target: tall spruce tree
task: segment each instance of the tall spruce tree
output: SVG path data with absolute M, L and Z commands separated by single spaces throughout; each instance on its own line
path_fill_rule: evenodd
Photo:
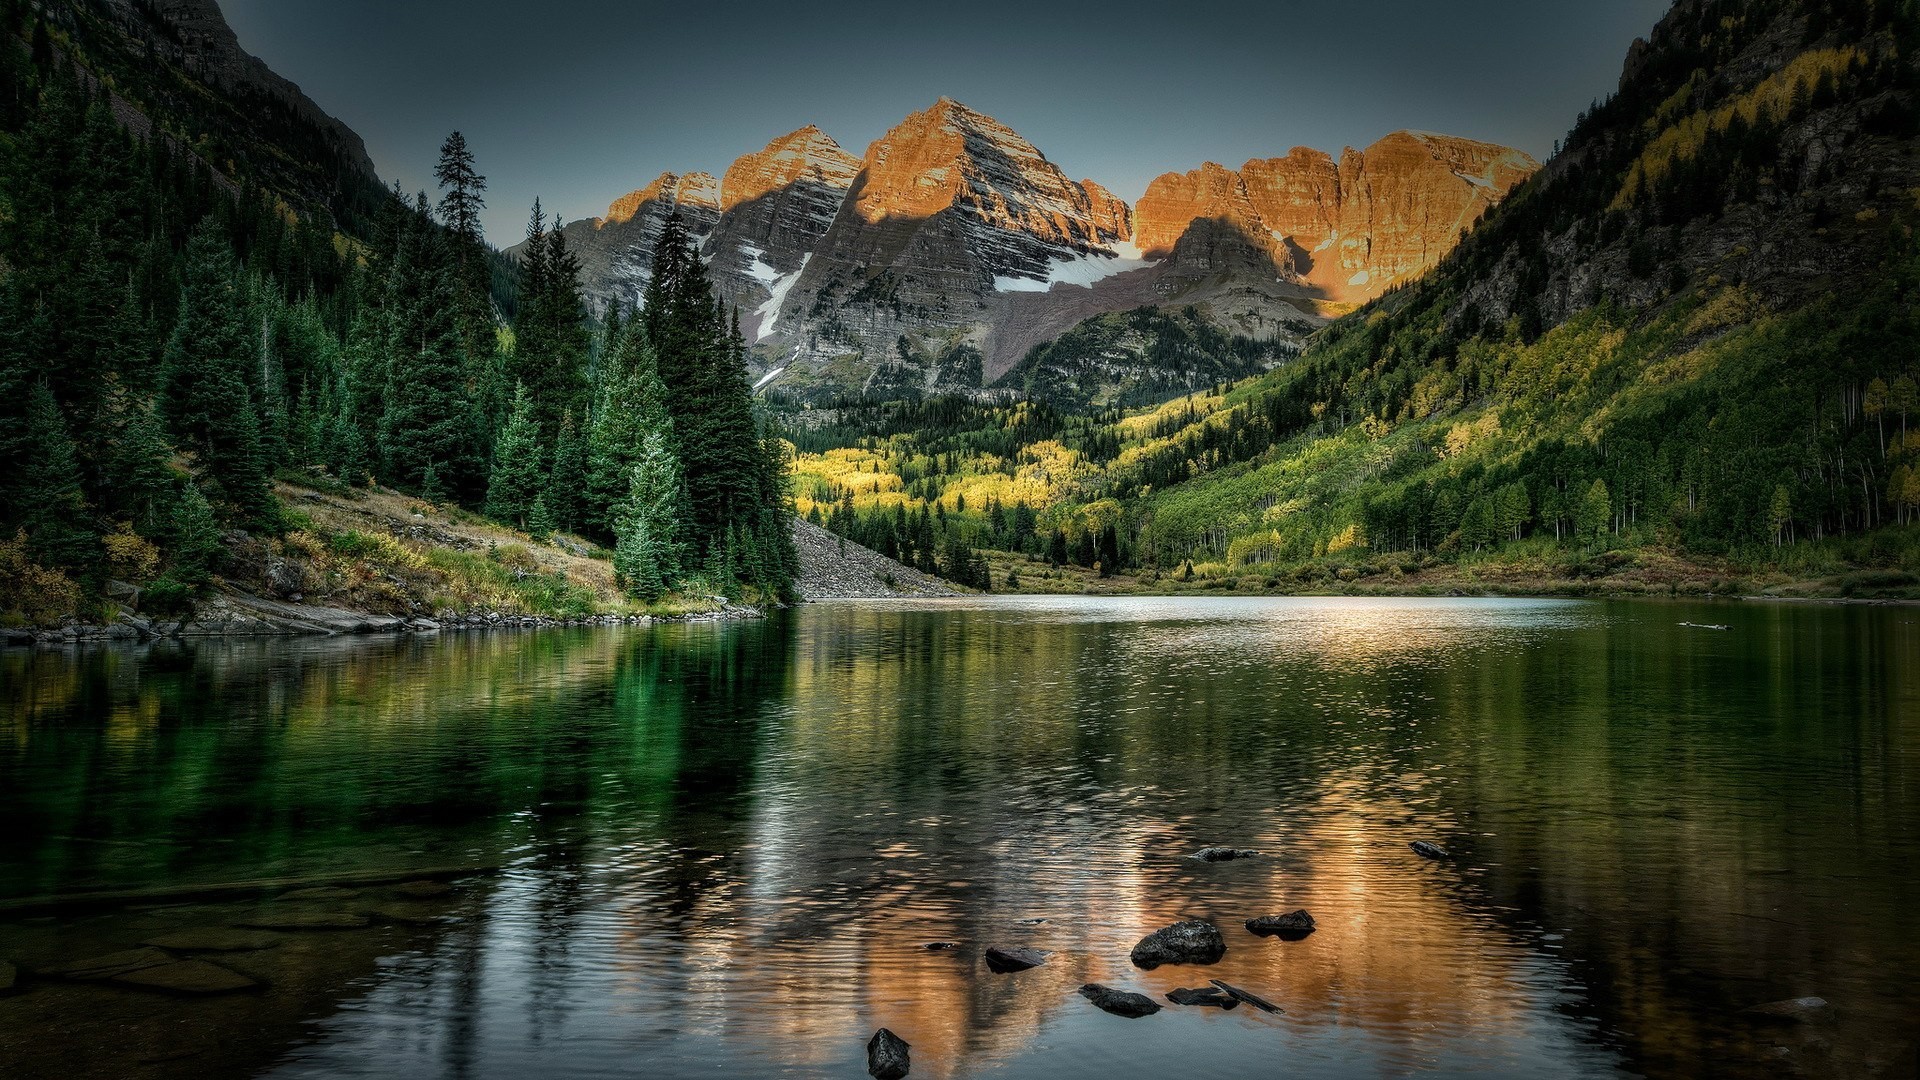
M 736 321 L 724 312 L 682 222 L 671 216 L 658 243 L 640 322 L 654 353 L 673 421 L 688 497 L 689 522 L 697 551 L 708 565 L 732 574 L 743 566 L 752 567 L 771 593 L 783 595 L 790 591 L 792 568 L 797 565 L 788 528 L 784 460 L 763 441 L 755 415 L 745 366 L 746 347 Z
M 273 525 L 276 514 L 256 408 L 248 383 L 248 370 L 256 353 L 239 309 L 232 251 L 209 222 L 194 231 L 188 250 L 178 318 L 164 360 L 165 412 L 178 443 L 193 453 L 195 475 L 224 520 L 258 527 Z
M 682 487 L 678 464 L 663 432 L 655 430 L 644 435 L 629 477 L 629 491 L 616 512 L 615 573 L 633 596 L 655 600 L 670 588 L 681 571 L 683 552 L 680 539 L 681 522 L 676 511 Z
M 494 457 L 485 504 L 485 513 L 497 519 L 525 528 L 535 500 L 540 496 L 545 476 L 541 440 L 535 419 L 532 398 L 524 385 L 517 388 L 510 416 L 495 444 Z
M 471 441 L 476 427 L 465 375 L 467 366 L 454 315 L 455 269 L 447 257 L 444 240 L 426 216 L 423 198 L 412 229 L 405 233 L 390 265 L 385 305 L 387 373 L 379 439 L 384 476 L 397 485 L 419 491 L 428 468 L 434 468 L 437 482 L 459 491 L 473 483 Z

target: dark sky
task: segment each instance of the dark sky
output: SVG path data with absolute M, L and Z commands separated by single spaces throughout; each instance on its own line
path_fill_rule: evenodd
M 1213 160 L 1232 166 L 1305 144 L 1334 152 L 1409 127 L 1516 145 L 1544 159 L 1583 107 L 1613 90 L 1630 40 L 1649 31 L 1669 0 L 1356 0 L 1044 4 L 1029 2 L 811 4 L 794 0 L 688 0 L 672 5 L 594 0 L 220 0 L 242 43 L 364 136 L 382 176 L 415 190 L 428 185 L 440 140 L 456 127 L 465 133 L 491 183 L 488 237 L 503 246 L 519 239 L 535 195 L 570 219 L 599 214 L 611 200 L 666 170 L 722 172 L 732 159 L 806 123 L 816 123 L 857 157 L 886 128 L 945 94 L 996 117 L 1024 135 L 1074 178 L 1093 178 L 1133 201 L 1155 175 Z

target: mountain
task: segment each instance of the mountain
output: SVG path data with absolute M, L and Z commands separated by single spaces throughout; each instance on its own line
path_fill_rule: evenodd
M 110 90 L 112 111 L 121 124 L 143 138 L 158 130 L 176 148 L 188 148 L 230 188 L 248 182 L 280 194 L 298 209 L 327 212 L 336 226 L 355 231 L 367 224 L 387 197 L 360 136 L 309 98 L 301 89 L 243 50 L 214 0 L 47 0 L 39 6 L 41 18 L 64 34 L 61 47 Z
M 1421 132 L 1402 132 L 1387 136 L 1364 150 L 1347 149 L 1339 160 L 1310 148 L 1296 148 L 1284 157 L 1250 160 L 1236 173 L 1210 161 L 1191 173 L 1163 175 L 1154 181 L 1136 209 L 1136 243 L 1148 258 L 1171 257 L 1196 220 L 1227 224 L 1234 235 L 1254 242 L 1263 256 L 1293 280 L 1308 285 L 1316 295 L 1343 302 L 1365 302 L 1430 270 L 1479 218 L 1540 167 L 1525 153 L 1486 143 Z
M 1430 268 L 1484 212 L 1539 166 L 1520 151 L 1444 136 L 1402 132 L 1340 159 L 1303 149 L 1232 172 L 1217 165 L 1158 178 L 1136 209 L 1093 180 L 1072 180 L 1011 127 L 944 97 L 886 132 L 857 160 L 811 125 L 737 160 L 717 184 L 707 174 L 667 175 L 615 203 L 605 217 L 565 225 L 591 303 L 634 303 L 647 278 L 652 245 L 668 215 L 678 212 L 700 241 L 718 290 L 740 313 L 741 327 L 777 392 L 801 400 L 1044 386 L 1058 405 L 1084 405 L 1099 397 L 1017 368 L 1035 350 L 1088 318 L 1140 308 L 1191 309 L 1220 332 L 1260 345 L 1229 350 L 1275 362 L 1292 356 L 1324 319 Z M 1132 400 L 1130 387 L 1189 385 L 1139 366 L 1152 347 L 1129 330 L 1104 351 L 1117 397 Z M 1235 363 L 1202 366 L 1212 375 L 1240 369 Z
M 1296 363 L 1190 407 L 1192 418 L 1138 423 L 1075 500 L 1106 522 L 1124 506 L 1124 535 L 1145 565 L 1199 564 L 1202 577 L 1281 576 L 1304 582 L 1412 573 L 1436 560 L 1506 573 L 1609 577 L 1635 589 L 1710 588 L 1712 574 L 1831 575 L 1841 589 L 1851 567 L 1891 568 L 1896 585 L 1920 569 L 1920 537 L 1894 529 L 1920 509 L 1920 440 L 1905 436 L 1907 414 L 1920 410 L 1920 247 L 1914 242 L 1920 180 L 1920 4 L 1683 0 L 1628 55 L 1618 93 L 1580 118 L 1553 162 L 1518 188 L 1425 277 L 1324 330 Z M 1222 169 L 1183 185 L 1227 214 L 1262 213 Z M 1468 176 L 1496 154 L 1447 151 Z M 1325 164 L 1291 174 L 1325 189 Z M 1387 243 L 1392 259 L 1414 259 L 1419 245 Z M 1153 210 L 1146 199 L 1135 213 L 1146 235 Z M 1395 156 L 1437 152 L 1403 143 Z
M 1628 55 L 1617 92 L 1576 120 L 1561 152 L 1489 209 L 1465 239 L 1441 257 L 1420 238 L 1446 220 L 1471 220 L 1531 163 L 1496 148 L 1408 133 L 1335 161 L 1307 150 L 1233 170 L 1215 165 L 1161 179 L 1133 211 L 1141 255 L 1222 268 L 1270 259 L 1295 281 L 1373 291 L 1375 270 L 1397 278 L 1381 296 L 1318 331 L 1298 358 L 1247 378 L 1270 361 L 1234 337 L 1210 341 L 1183 311 L 1097 315 L 1032 350 L 1000 383 L 1048 403 L 1078 392 L 1091 411 L 991 401 L 841 411 L 801 438 L 802 508 L 835 507 L 844 526 L 884 549 L 887 521 L 935 506 L 966 543 L 1138 576 L 1146 588 L 1468 590 L 1896 596 L 1920 593 L 1920 223 L 1920 4 L 1847 0 L 1681 0 Z M 1013 529 L 1008 508 L 1041 507 L 1036 528 Z M 1181 387 L 1188 395 L 1126 414 Z

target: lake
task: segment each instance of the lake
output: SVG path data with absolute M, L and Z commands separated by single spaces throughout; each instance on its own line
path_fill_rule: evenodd
M 0 952 L 31 975 L 0 1001 L 0 1056 L 10 1077 L 524 1077 L 865 1076 L 865 1041 L 883 1025 L 912 1044 L 913 1077 L 1915 1076 L 1920 959 L 1920 608 L 1797 604 L 1562 601 L 1035 597 L 813 605 L 766 622 L 350 640 L 242 641 L 0 655 Z M 272 947 L 197 954 L 258 984 L 246 993 L 195 999 L 47 972 L 93 955 L 243 922 Z M 1216 922 L 1229 946 L 1218 965 L 1135 969 L 1128 952 L 1143 934 L 1187 917 Z M 1285 1012 L 1171 1006 L 1163 995 L 1215 978 L 1249 989 Z M 1169 1007 L 1137 1021 L 1101 1013 L 1074 991 L 1088 981 L 1146 993 Z M 1304 907 L 1318 925 L 1303 941 L 1255 937 L 1243 922 Z M 981 958 L 995 944 L 1051 951 L 1043 967 L 994 975 Z M 1804 1022 L 1771 1022 L 1742 1009 L 1811 994 L 1829 1002 Z M 1216 844 L 1260 853 L 1222 864 L 1191 857 Z M 1451 859 L 1420 858 L 1414 840 L 1443 845 Z M 295 929 L 294 910 L 342 929 Z

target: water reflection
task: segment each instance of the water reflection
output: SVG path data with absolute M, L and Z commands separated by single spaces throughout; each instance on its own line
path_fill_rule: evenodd
M 915 1076 L 1157 1076 L 1199 1071 L 1317 1076 L 1707 1074 L 1910 1075 L 1916 916 L 1916 615 L 1907 609 L 1712 607 L 1638 603 L 1046 599 L 821 606 L 756 626 L 457 637 L 376 645 L 235 645 L 169 652 L 0 656 L 0 813 L 46 825 L 0 838 L 1 892 L 14 895 L 432 861 L 504 866 L 478 913 L 345 996 L 275 1076 L 861 1075 L 864 1037 L 883 1023 L 915 1044 Z M 1088 980 L 1159 994 L 1212 977 L 1243 984 L 1285 1006 L 1286 1015 L 1175 1009 L 1136 1023 L 1098 1013 L 1071 992 Z M 1182 917 L 1212 918 L 1228 931 L 1229 955 L 1216 968 L 1135 971 L 1125 957 L 1140 933 Z M 1754 1029 L 1738 1008 L 1809 992 L 1837 1003 L 1817 1035 Z M 1253 938 L 1239 923 L 1299 906 L 1313 910 L 1321 929 L 1301 943 Z M 1053 949 L 1048 966 L 1013 976 L 987 975 L 978 957 L 989 943 Z M 1209 866 L 1186 856 L 1210 843 L 1258 848 L 1257 860 Z M 1440 839 L 1458 859 L 1427 864 L 1405 847 L 1410 838 Z

